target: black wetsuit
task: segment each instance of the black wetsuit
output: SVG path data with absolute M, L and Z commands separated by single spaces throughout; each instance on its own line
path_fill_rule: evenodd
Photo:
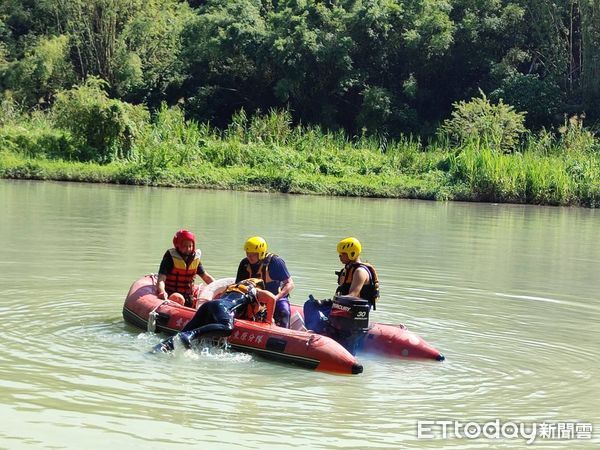
M 218 300 L 210 301 L 203 303 L 192 318 L 181 331 L 185 332 L 198 329 L 196 335 L 211 335 L 228 336 L 233 329 L 234 317 L 238 317 L 253 300 L 250 296 L 237 292 L 230 292 Z M 224 333 L 217 333 L 220 331 Z
M 231 292 L 226 294 L 221 299 L 206 302 L 202 304 L 196 312 L 194 316 L 181 331 L 178 335 L 180 339 L 187 348 L 191 347 L 192 342 L 205 337 L 227 337 L 232 333 L 234 324 L 234 317 L 238 317 L 244 313 L 248 304 L 254 301 L 254 297 L 249 294 L 244 294 L 237 292 Z M 173 336 L 155 346 L 154 351 L 168 352 L 174 350 L 173 340 Z

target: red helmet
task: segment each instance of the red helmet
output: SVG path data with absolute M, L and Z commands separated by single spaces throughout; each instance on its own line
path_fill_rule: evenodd
M 179 248 L 180 244 L 185 240 L 191 240 L 193 244 L 193 248 L 195 252 L 196 241 L 195 234 L 190 231 L 183 229 L 179 230 L 173 237 L 173 244 L 175 248 Z

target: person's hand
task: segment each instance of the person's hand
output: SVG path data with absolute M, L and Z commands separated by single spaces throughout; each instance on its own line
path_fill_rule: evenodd
M 167 299 L 167 295 L 166 291 L 162 290 L 157 290 L 157 294 L 156 294 L 159 299 L 165 300 Z

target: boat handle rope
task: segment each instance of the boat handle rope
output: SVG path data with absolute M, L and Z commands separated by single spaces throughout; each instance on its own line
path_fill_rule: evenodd
M 157 310 L 162 306 L 166 304 L 171 303 L 171 301 L 167 299 L 168 300 L 163 300 L 163 302 L 156 306 L 149 314 L 147 326 L 147 331 L 150 332 L 155 332 L 156 330 L 156 324 L 158 315 Z

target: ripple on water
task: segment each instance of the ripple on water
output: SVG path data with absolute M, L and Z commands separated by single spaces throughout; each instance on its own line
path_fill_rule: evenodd
M 597 212 L 573 209 L 322 198 L 48 183 L 8 183 L 2 180 L 0 189 L 10 205 L 0 224 L 3 253 L 0 302 L 2 350 L 0 357 L 2 443 L 58 449 L 73 441 L 80 448 L 188 447 L 192 441 L 208 448 L 418 448 L 519 448 L 521 441 L 416 440 L 416 420 L 452 419 L 482 421 L 488 419 L 598 422 L 600 314 L 597 291 Z M 293 301 L 302 302 L 309 293 L 330 298 L 335 280 L 332 270 L 339 267 L 334 245 L 342 235 L 357 235 L 363 243 L 366 257 L 380 270 L 382 298 L 373 320 L 404 324 L 446 354 L 446 362 L 406 361 L 360 355 L 365 372 L 357 376 L 337 376 L 304 370 L 246 355 L 176 351 L 174 355 L 150 355 L 147 351 L 163 337 L 124 326 L 121 312 L 123 297 L 135 277 L 154 270 L 175 229 L 184 225 L 200 230 L 207 269 L 214 275 L 229 276 L 241 255 L 240 242 L 257 231 L 266 235 L 272 248 L 284 256 L 297 283 Z M 571 448 L 571 442 L 542 443 L 534 448 Z

